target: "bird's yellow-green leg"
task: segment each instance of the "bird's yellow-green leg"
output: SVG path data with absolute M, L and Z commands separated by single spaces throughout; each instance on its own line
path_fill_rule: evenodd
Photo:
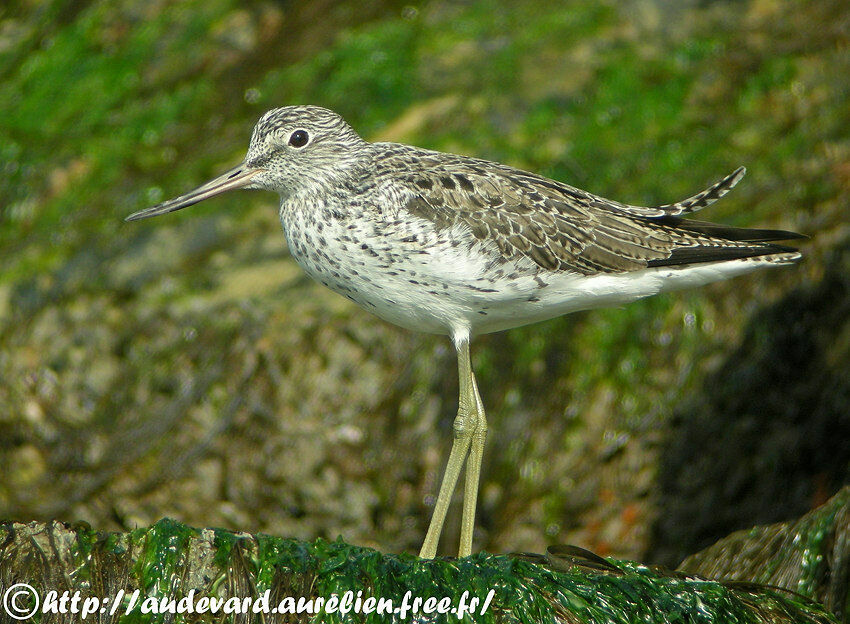
M 429 528 L 420 552 L 420 558 L 432 558 L 436 555 L 437 547 L 450 501 L 456 487 L 460 472 L 466 460 L 477 430 L 480 408 L 480 401 L 471 368 L 468 337 L 455 340 L 458 357 L 459 383 L 459 403 L 458 412 L 453 425 L 453 442 L 445 473 L 442 481 Z M 464 498 L 469 494 L 469 477 L 467 477 Z M 474 525 L 474 515 L 475 497 L 471 500 L 472 507 L 471 514 Z M 477 482 L 478 478 L 476 473 L 473 495 L 477 496 Z M 464 500 L 464 519 L 468 516 L 466 499 Z M 469 529 L 469 545 L 467 550 L 471 552 L 471 529 Z M 463 556 L 463 545 L 460 550 Z
M 485 413 L 471 366 L 467 357 L 467 372 L 473 395 L 475 423 L 466 464 L 465 485 L 459 551 L 459 558 L 471 555 L 480 475 L 487 429 L 487 423 Z

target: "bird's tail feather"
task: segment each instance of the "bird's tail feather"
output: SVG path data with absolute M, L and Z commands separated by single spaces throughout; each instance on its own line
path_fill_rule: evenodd
M 728 193 L 744 176 L 746 172 L 746 168 L 741 166 L 718 182 L 698 193 L 690 197 L 675 203 L 656 207 L 669 216 L 673 216 L 695 212 L 710 205 Z

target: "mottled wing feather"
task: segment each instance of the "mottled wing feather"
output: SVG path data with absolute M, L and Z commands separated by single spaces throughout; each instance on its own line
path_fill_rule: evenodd
M 716 183 L 700 192 L 688 198 L 672 204 L 668 204 L 655 207 L 645 207 L 626 205 L 621 205 L 617 209 L 632 215 L 644 217 L 653 217 L 676 216 L 695 212 L 710 205 L 728 193 L 744 176 L 746 172 L 745 167 L 740 167 Z
M 678 217 L 708 205 L 726 194 L 744 175 L 743 167 L 700 193 L 678 203 L 652 208 L 635 207 L 602 198 L 582 190 L 533 174 L 495 163 L 419 150 L 415 155 L 417 166 L 401 167 L 414 155 L 395 152 L 392 165 L 396 171 L 406 171 L 402 176 L 403 186 L 412 194 L 406 206 L 411 213 L 431 221 L 441 229 L 463 224 L 481 241 L 493 241 L 504 260 L 526 257 L 543 269 L 568 271 L 586 274 L 635 271 L 650 266 L 676 265 L 742 258 L 794 251 L 790 248 L 766 242 L 799 237 L 788 232 L 734 228 Z

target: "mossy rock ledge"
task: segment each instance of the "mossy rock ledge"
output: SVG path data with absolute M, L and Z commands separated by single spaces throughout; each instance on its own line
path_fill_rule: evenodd
M 420 560 L 411 554 L 396 555 L 322 539 L 311 542 L 217 529 L 196 529 L 168 519 L 125 533 L 101 533 L 84 524 L 6 522 L 0 525 L 0 590 L 23 582 L 35 589 L 42 604 L 31 622 L 399 622 L 458 622 L 456 607 L 462 603 L 476 608 L 462 619 L 477 622 L 648 622 L 846 622 L 847 607 L 850 488 L 846 488 L 825 504 L 799 520 L 737 533 L 685 561 L 677 572 L 598 556 L 573 546 L 551 547 L 546 555 L 481 553 L 464 559 Z M 80 592 L 77 614 L 43 611 L 49 591 L 55 591 L 54 603 L 64 593 Z M 123 596 L 119 609 L 85 599 Z M 379 598 L 392 601 L 391 613 L 378 613 Z M 83 621 L 80 608 L 101 606 Z M 18 605 L 35 607 L 33 600 L 19 595 Z M 175 613 L 156 613 L 171 600 Z M 400 611 L 407 593 L 410 610 Z M 209 598 L 220 599 L 216 614 Z M 321 610 L 315 613 L 319 598 L 325 601 Z M 416 597 L 423 600 L 413 612 Z

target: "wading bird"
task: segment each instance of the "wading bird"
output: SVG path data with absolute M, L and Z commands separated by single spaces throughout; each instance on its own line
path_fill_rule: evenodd
M 263 189 L 280 194 L 279 214 L 291 254 L 310 276 L 387 321 L 414 330 L 449 335 L 457 349 L 460 393 L 451 451 L 420 557 L 434 558 L 449 503 L 462 469 L 466 466 L 459 556 L 471 554 L 478 484 L 487 427 L 484 410 L 470 362 L 470 340 L 475 335 L 507 329 L 581 310 L 623 304 L 660 292 L 701 285 L 767 267 L 790 264 L 801 258 L 799 251 L 773 242 L 801 237 L 788 231 L 738 228 L 683 218 L 723 197 L 745 174 L 742 167 L 702 192 L 677 203 L 655 207 L 639 207 L 608 200 L 560 182 L 502 164 L 400 144 L 364 141 L 337 113 L 315 106 L 291 106 L 268 111 L 255 126 L 245 160 L 233 169 L 186 194 L 129 216 L 131 221 L 172 212 L 233 189 Z

